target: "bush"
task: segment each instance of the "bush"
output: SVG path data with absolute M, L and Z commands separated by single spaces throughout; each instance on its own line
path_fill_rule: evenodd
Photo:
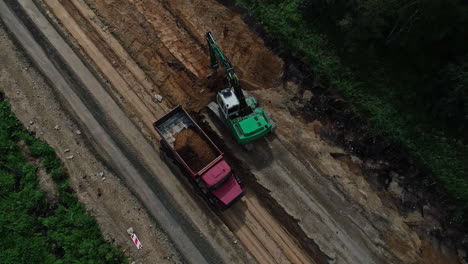
M 0 231 L 6 239 L 0 240 L 0 263 L 128 263 L 121 251 L 111 246 L 102 236 L 96 222 L 78 201 L 68 183 L 66 171 L 52 148 L 42 141 L 35 138 L 28 133 L 10 111 L 10 107 L 7 101 L 0 100 L 0 150 L 2 154 L 0 158 Z M 27 162 L 17 145 L 20 140 L 24 141 L 32 155 L 42 161 L 44 167 L 57 185 L 59 190 L 59 195 L 57 205 L 48 203 L 38 185 L 37 166 Z

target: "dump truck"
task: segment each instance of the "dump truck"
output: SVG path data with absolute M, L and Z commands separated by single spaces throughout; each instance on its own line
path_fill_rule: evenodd
M 229 164 L 225 161 L 223 153 L 213 142 L 191 117 L 182 106 L 177 106 L 172 110 L 160 119 L 153 123 L 154 128 L 161 137 L 161 145 L 168 151 L 163 151 L 170 155 L 189 176 L 192 181 L 210 203 L 219 208 L 226 208 L 230 206 L 246 194 L 241 187 L 241 182 L 239 178 L 233 171 Z

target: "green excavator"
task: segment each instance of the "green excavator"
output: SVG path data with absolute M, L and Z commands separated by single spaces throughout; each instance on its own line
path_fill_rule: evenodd
M 216 101 L 209 104 L 209 109 L 225 122 L 231 129 L 237 142 L 241 144 L 247 144 L 262 137 L 272 131 L 274 124 L 254 97 L 249 95 L 241 89 L 239 80 L 230 61 L 223 53 L 210 32 L 206 32 L 206 39 L 210 50 L 211 68 L 215 74 L 221 64 L 225 72 L 229 87 L 228 87 L 217 92 Z

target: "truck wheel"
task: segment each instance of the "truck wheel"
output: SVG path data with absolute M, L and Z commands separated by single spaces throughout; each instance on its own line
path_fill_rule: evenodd
M 243 184 L 242 180 L 240 178 L 237 174 L 233 173 L 233 175 L 236 180 L 238 184 L 242 186 Z
M 174 161 L 172 157 L 168 155 L 170 155 L 170 151 L 165 144 L 161 141 L 160 147 L 160 151 L 159 155 L 162 161 L 167 164 L 170 163 L 174 163 Z
M 219 199 L 211 195 L 209 195 L 208 198 L 209 202 L 213 205 L 215 206 L 222 201 L 219 200 Z

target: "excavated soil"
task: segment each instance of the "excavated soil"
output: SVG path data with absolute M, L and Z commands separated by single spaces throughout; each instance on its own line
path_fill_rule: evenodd
M 187 163 L 193 172 L 198 172 L 206 166 L 217 157 L 215 151 L 211 145 L 198 133 L 192 129 L 188 128 L 181 131 L 177 136 L 175 143 L 175 148 L 179 154 Z
M 97 71 L 103 75 L 104 82 L 113 84 L 109 90 L 114 90 L 116 99 L 121 101 L 123 107 L 129 115 L 142 119 L 135 121 L 144 126 L 163 116 L 174 104 L 181 104 L 165 94 L 157 79 L 153 80 L 145 73 L 140 72 L 141 65 L 137 65 L 133 58 L 129 56 L 115 37 L 113 29 L 101 21 L 96 10 L 92 10 L 81 0 L 59 2 L 55 0 L 44 0 L 57 16 L 62 24 L 77 42 L 76 43 L 87 53 L 84 57 L 91 61 Z M 247 195 L 243 200 L 248 200 L 249 203 L 238 203 L 227 212 L 221 219 L 235 235 L 239 243 L 234 242 L 235 247 L 243 247 L 237 253 L 250 252 L 259 263 L 312 263 L 307 254 L 274 216 L 263 210 L 261 204 L 255 202 L 253 196 Z M 216 235 L 216 243 L 220 245 L 220 227 L 223 231 L 224 226 L 213 227 L 209 225 L 210 221 L 197 217 L 197 224 L 203 225 L 203 229 L 211 235 Z M 216 86 L 217 79 L 214 75 L 209 81 L 204 77 L 195 79 L 199 84 L 201 94 L 206 91 L 203 82 L 208 83 L 206 88 L 210 87 L 210 83 Z M 160 68 L 171 74 L 180 70 L 186 73 L 179 63 L 173 62 L 168 62 L 166 67 Z M 148 93 L 152 98 L 154 92 L 163 95 L 163 101 L 148 100 Z M 172 85 L 171 89 L 179 89 L 179 94 L 182 87 Z M 184 67 L 190 68 L 191 61 L 187 61 Z M 179 50 L 170 50 L 176 54 Z M 223 248 L 230 247 L 224 243 Z M 227 86 L 223 84 L 219 85 L 223 88 Z M 150 132 L 155 130 L 150 126 Z M 273 228 L 275 232 L 270 232 Z M 176 173 L 180 174 L 179 169 Z
M 304 91 L 306 85 L 300 85 L 303 78 L 290 68 L 284 74 L 284 80 L 290 80 L 280 84 L 276 83 L 282 76 L 283 61 L 267 49 L 261 38 L 247 28 L 240 15 L 212 0 L 109 0 L 105 1 L 85 0 L 104 23 L 103 30 L 108 30 L 119 42 L 143 70 L 154 85 L 154 90 L 146 88 L 146 92 L 150 94 L 156 91 L 164 96 L 164 100 L 174 105 L 181 104 L 189 110 L 198 111 L 213 99 L 215 91 L 226 86 L 218 84 L 217 79 L 207 80 L 206 76 L 210 73 L 209 58 L 204 38 L 205 31 L 211 31 L 223 50 L 235 66 L 244 88 L 256 95 L 278 124 L 277 135 L 269 144 L 258 149 L 264 151 L 257 155 L 247 157 L 247 161 L 258 160 L 258 165 L 253 162 L 249 169 L 259 175 L 270 168 L 272 176 L 262 178 L 272 190 L 270 194 L 286 212 L 289 220 L 291 215 L 298 221 L 299 231 L 305 230 L 319 246 L 319 251 L 324 251 L 331 262 L 341 263 L 350 255 L 363 253 L 352 249 L 364 249 L 364 256 L 369 252 L 394 263 L 438 263 L 425 252 L 448 252 L 435 244 L 425 248 L 411 226 L 432 223 L 425 218 L 415 218 L 418 222 L 399 211 L 384 199 L 390 192 L 369 185 L 371 177 L 364 179 L 363 162 L 353 155 L 354 151 L 346 151 L 332 143 L 321 140 L 326 136 L 320 133 L 328 131 L 333 135 L 334 128 L 328 130 L 325 120 L 315 117 L 306 120 L 300 119 L 294 109 L 316 111 L 315 105 L 308 109 L 304 107 L 310 99 L 323 100 L 324 96 L 318 96 L 318 88 L 313 85 Z M 223 218 L 229 227 L 249 249 L 253 249 L 251 253 L 276 253 L 280 250 L 274 245 L 263 251 L 259 242 L 276 242 L 270 237 L 252 238 L 268 234 L 246 220 L 248 215 L 258 213 L 254 206 L 246 206 L 253 201 L 246 195 L 246 201 L 227 211 L 235 216 Z M 299 195 L 314 198 L 317 204 L 327 208 L 314 207 L 315 203 L 305 203 Z M 71 3 L 81 1 L 61 1 L 72 14 L 76 13 Z M 296 170 L 304 167 L 321 171 L 317 174 Z M 128 62 L 111 60 L 114 67 L 123 67 Z M 326 195 L 324 199 L 312 195 L 314 188 Z M 296 183 L 300 184 L 289 187 L 285 194 L 283 183 Z M 325 102 L 330 105 L 339 105 L 339 101 Z M 314 230 L 327 224 L 332 228 Z M 337 218 L 329 218 L 328 210 Z M 243 156 L 242 152 L 238 150 L 235 155 Z M 361 237 L 360 230 L 365 239 L 357 241 Z M 256 92 L 268 88 L 268 92 Z M 186 135 L 184 141 L 193 137 Z M 190 155 L 195 156 L 195 151 L 191 150 Z M 448 260 L 440 263 L 455 263 Z M 342 114 L 345 110 L 341 108 L 338 112 Z M 265 215 L 255 217 L 262 220 Z M 428 232 L 432 228 L 423 228 Z M 268 259 L 261 255 L 259 259 Z M 277 157 L 270 161 L 270 156 Z M 237 219 L 237 215 L 245 218 Z
M 204 35 L 207 31 L 211 31 L 219 45 L 233 64 L 242 82 L 243 88 L 247 90 L 267 89 L 272 87 L 273 81 L 281 77 L 283 62 L 264 45 L 263 40 L 252 32 L 245 30 L 245 25 L 240 16 L 212 0 L 208 1 L 197 0 L 183 1 L 118 0 L 106 1 L 86 0 L 87 4 L 98 13 L 114 36 L 120 41 L 122 45 L 144 70 L 169 101 L 184 105 L 187 109 L 198 111 L 206 106 L 214 98 L 214 91 L 227 87 L 223 85 L 206 85 L 207 82 L 214 83 L 220 83 L 208 81 L 206 77 L 211 73 L 209 55 Z

